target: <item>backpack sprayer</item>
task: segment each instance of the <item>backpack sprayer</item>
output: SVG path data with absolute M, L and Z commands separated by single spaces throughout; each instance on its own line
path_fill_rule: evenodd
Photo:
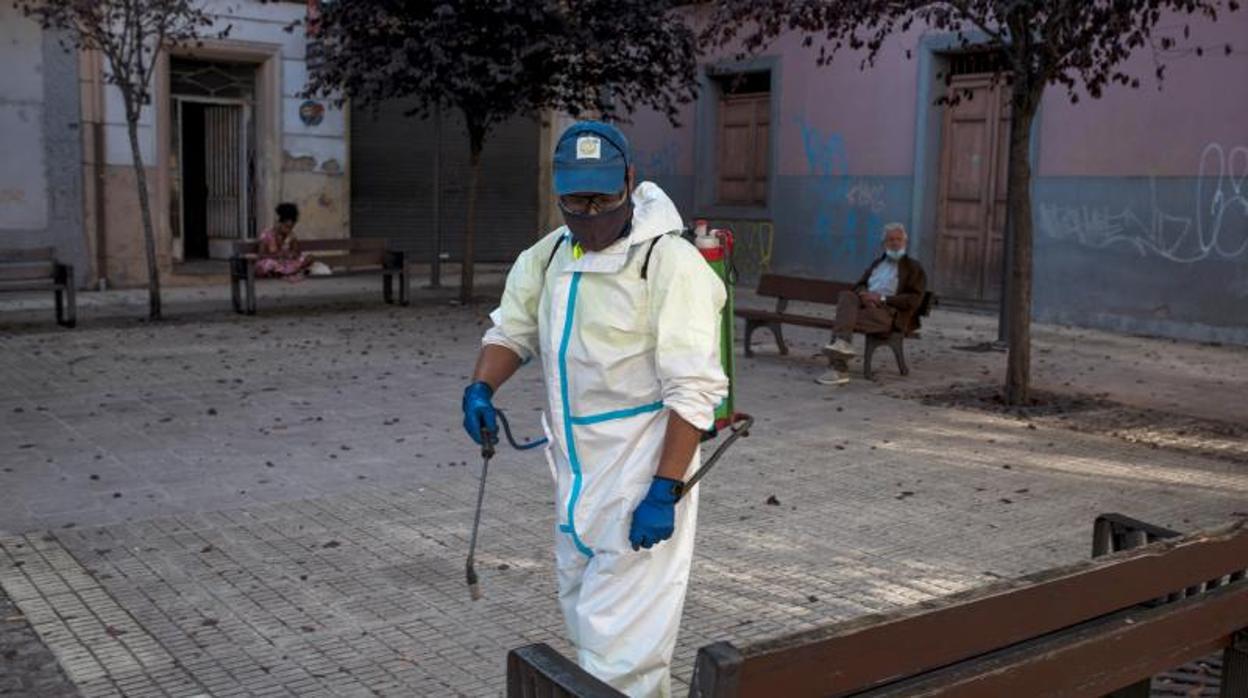
M 754 421 L 753 416 L 735 411 L 735 365 L 733 311 L 734 288 L 737 275 L 733 259 L 734 238 L 730 229 L 710 229 L 706 220 L 698 219 L 693 229 L 680 230 L 681 237 L 694 244 L 707 263 L 724 284 L 727 296 L 720 322 L 720 357 L 722 368 L 729 381 L 729 394 L 716 409 L 714 426 L 701 437 L 703 442 L 715 439 L 726 430 L 729 432 L 725 439 L 680 488 L 677 500 L 690 491 L 711 469 L 733 443 L 742 436 L 748 436 Z M 482 458 L 483 464 L 466 568 L 466 579 L 471 598 L 475 601 L 481 598 L 479 579 L 474 567 L 475 553 L 489 463 L 495 452 L 494 446 L 498 434 L 483 430 Z M 501 410 L 495 410 L 507 439 L 513 448 L 520 451 L 532 449 L 547 443 L 545 438 L 518 445 L 512 434 L 509 422 Z

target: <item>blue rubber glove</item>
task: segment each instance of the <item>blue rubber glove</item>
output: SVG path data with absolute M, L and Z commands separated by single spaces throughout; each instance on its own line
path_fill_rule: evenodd
M 648 549 L 672 536 L 674 532 L 674 523 L 675 507 L 682 483 L 677 480 L 655 476 L 646 496 L 633 513 L 629 536 L 633 550 L 644 548 Z
M 497 424 L 497 413 L 491 401 L 493 389 L 482 380 L 471 384 L 465 389 L 462 402 L 462 407 L 464 414 L 464 428 L 475 443 L 483 446 L 482 433 L 483 428 L 490 432 L 492 442 L 497 442 L 498 429 Z

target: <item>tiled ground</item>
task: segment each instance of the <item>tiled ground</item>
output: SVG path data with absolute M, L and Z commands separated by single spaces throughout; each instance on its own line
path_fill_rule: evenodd
M 549 474 L 539 454 L 502 451 L 492 466 L 478 559 L 485 600 L 469 602 L 462 575 L 480 462 L 459 431 L 458 401 L 481 328 L 480 311 L 449 306 L 441 294 L 421 293 L 411 308 L 388 308 L 350 283 L 301 289 L 273 288 L 283 297 L 252 319 L 213 310 L 219 291 L 186 291 L 185 314 L 157 327 L 116 317 L 131 306 L 102 304 L 72 333 L 41 324 L 34 309 L 0 316 L 0 412 L 0 582 L 85 695 L 499 695 L 506 649 L 540 640 L 567 651 L 555 602 L 550 543 L 553 514 Z M 793 357 L 760 356 L 740 363 L 741 405 L 759 417 L 754 435 L 740 442 L 705 483 L 697 553 L 678 653 L 677 678 L 687 682 L 696 648 L 714 640 L 750 641 L 915 601 L 1085 557 L 1095 514 L 1115 511 L 1183 530 L 1215 525 L 1243 511 L 1248 478 L 1243 466 L 985 413 L 927 406 L 891 396 L 917 387 L 993 378 L 1004 359 L 950 350 L 991 328 L 984 318 L 943 311 L 913 349 L 914 375 L 902 380 L 881 356 L 881 384 L 858 381 L 838 390 L 815 385 L 817 334 L 796 332 Z M 1243 421 L 1242 351 L 1040 327 L 1038 375 L 1056 388 L 1073 379 L 1092 390 L 1190 413 Z M 541 382 L 529 370 L 499 396 L 520 432 L 534 433 Z M 1190 398 L 1189 387 L 1159 363 L 1180 360 L 1205 377 L 1203 398 L 1221 400 L 1222 414 Z M 1142 388 L 1135 376 L 1164 376 Z M 324 302 L 336 287 L 344 302 Z

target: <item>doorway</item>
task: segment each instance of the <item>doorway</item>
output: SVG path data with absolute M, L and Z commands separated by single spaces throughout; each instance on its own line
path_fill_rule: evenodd
M 173 155 L 176 161 L 171 169 L 173 189 L 171 217 L 175 236 L 174 255 L 180 261 L 229 258 L 234 241 L 255 236 L 254 200 L 255 145 L 252 101 L 256 67 L 249 64 L 213 63 L 173 58 L 171 65 Z
M 950 80 L 949 95 L 959 97 L 944 109 L 941 139 L 940 182 L 937 204 L 937 251 L 935 283 L 938 292 L 947 298 L 966 301 L 995 302 L 1000 300 L 1006 216 L 1008 157 L 1011 118 L 1009 86 L 1001 73 L 957 74 L 956 69 Z

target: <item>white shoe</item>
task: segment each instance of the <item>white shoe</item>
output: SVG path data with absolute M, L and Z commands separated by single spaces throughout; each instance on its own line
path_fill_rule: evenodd
M 816 378 L 816 382 L 822 385 L 826 385 L 830 386 L 847 384 L 850 380 L 848 376 L 834 369 L 830 369 Z
M 824 346 L 824 352 L 832 354 L 845 359 L 851 359 L 855 356 L 855 352 L 851 343 L 839 338 L 833 342 Z

